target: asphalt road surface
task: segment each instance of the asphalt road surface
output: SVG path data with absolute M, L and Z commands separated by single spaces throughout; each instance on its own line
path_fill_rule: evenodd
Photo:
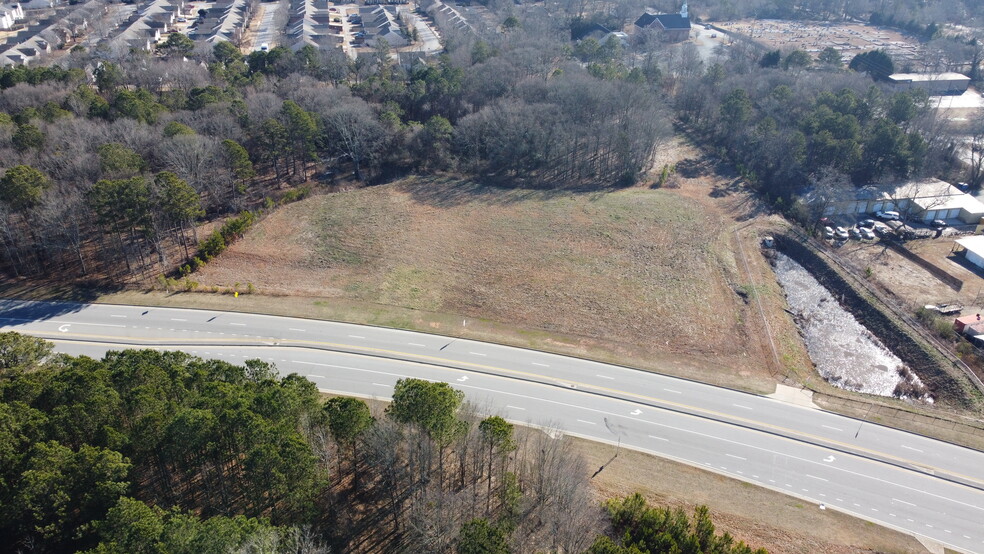
M 626 368 L 516 348 L 428 334 L 330 322 L 227 312 L 104 305 L 53 304 L 0 301 L 0 327 L 50 339 L 59 351 L 98 357 L 111 348 L 146 347 L 182 350 L 199 356 L 237 362 L 252 358 L 273 362 L 282 373 L 300 373 L 326 391 L 388 399 L 398 378 L 413 377 L 448 382 L 465 392 L 468 399 L 512 421 L 559 429 L 566 433 L 667 457 L 773 489 L 927 539 L 964 552 L 984 552 L 984 453 L 842 416 L 758 396 Z

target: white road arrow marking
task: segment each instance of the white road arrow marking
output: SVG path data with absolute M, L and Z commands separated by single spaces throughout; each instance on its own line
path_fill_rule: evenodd
M 832 455 L 829 456 L 823 459 L 823 461 L 828 463 L 833 462 L 836 458 Z
M 643 412 L 639 409 L 637 409 L 633 411 L 629 414 L 636 416 L 641 414 Z
M 468 376 L 463 376 L 459 378 L 458 377 L 457 381 L 462 382 L 466 381 L 468 380 Z
M 68 331 L 70 324 L 64 324 L 58 327 L 58 329 L 59 331 L 64 333 Z

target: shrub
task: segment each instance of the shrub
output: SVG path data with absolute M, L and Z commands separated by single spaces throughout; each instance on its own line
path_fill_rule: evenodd
M 298 201 L 303 199 L 309 195 L 310 191 L 310 187 L 299 187 L 301 188 L 294 189 L 285 193 L 283 197 L 281 198 L 280 203 L 282 205 Z
M 226 249 L 226 242 L 222 233 L 218 230 L 211 232 L 208 238 L 203 241 L 199 247 L 198 257 L 206 263 Z

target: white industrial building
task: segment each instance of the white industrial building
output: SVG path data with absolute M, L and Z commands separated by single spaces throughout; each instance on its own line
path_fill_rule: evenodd
M 899 211 L 906 219 L 928 222 L 936 219 L 949 220 L 958 220 L 967 224 L 978 224 L 984 216 L 984 204 L 972 196 L 961 191 L 949 183 L 936 179 L 924 179 L 917 181 L 869 186 L 855 190 L 851 197 L 839 199 L 829 203 L 823 212 L 826 216 L 846 214 L 865 214 L 880 211 Z
M 959 239 L 955 241 L 959 248 L 954 249 L 958 252 L 962 251 L 967 261 L 974 265 L 984 269 L 984 235 L 975 235 L 968 237 Z
M 950 72 L 949 73 L 929 74 L 899 73 L 890 75 L 889 79 L 898 90 L 907 90 L 915 88 L 926 90 L 929 95 L 955 95 L 964 94 L 972 79 L 962 74 Z

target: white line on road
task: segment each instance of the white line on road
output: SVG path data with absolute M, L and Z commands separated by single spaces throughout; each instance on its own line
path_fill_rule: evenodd
M 543 367 L 551 367 L 547 364 L 545 364 L 537 362 L 530 362 L 534 365 L 540 366 Z
M 906 445 L 899 445 L 903 448 L 914 451 L 918 452 L 923 453 L 923 451 Z
M 823 428 L 825 428 L 837 431 L 842 431 L 842 429 L 826 425 L 822 425 Z
M 726 454 L 727 457 L 729 457 L 741 460 L 747 460 L 746 458 L 735 455 L 730 454 Z
M 598 423 L 589 421 L 578 419 L 576 421 L 587 424 L 596 425 Z
M 824 478 L 815 476 L 810 474 L 805 474 L 806 476 L 807 477 L 819 480 L 826 482 L 829 482 L 829 480 Z
M 616 378 L 609 376 L 602 375 L 600 374 L 596 374 L 596 378 L 597 377 L 610 380 L 614 380 Z
M 289 328 L 290 331 L 301 332 L 307 332 L 303 329 L 295 328 Z
M 479 356 L 486 356 L 486 354 L 482 353 L 470 352 L 468 353 L 474 355 Z
M 665 388 L 662 390 L 675 394 L 683 394 L 681 393 L 683 392 L 679 391 Z
M 324 376 L 315 374 L 307 374 L 307 377 L 320 378 L 325 378 Z
M 664 438 L 651 435 L 648 435 L 648 437 L 653 439 L 662 441 L 669 442 L 669 439 Z
M 744 409 L 749 410 L 753 410 L 753 408 L 746 406 L 738 404 L 733 404 L 733 406 Z
M 517 410 L 524 411 L 527 409 L 525 408 L 509 405 L 506 405 L 506 408 L 511 409 Z
M 915 507 L 916 505 L 912 503 L 894 498 L 890 499 L 895 502 L 897 502 L 911 506 Z
M 117 318 L 127 318 L 127 316 L 125 315 L 121 315 L 111 314 L 110 317 Z
M 422 347 L 426 347 L 426 345 L 417 343 L 414 343 L 410 342 L 412 343 L 407 343 L 412 346 Z
M 186 322 L 187 320 L 188 319 L 177 318 L 172 318 L 170 319 L 171 321 Z
M 229 323 L 229 325 L 234 326 L 246 326 L 246 324 L 244 323 Z
M 389 385 L 378 383 L 372 383 L 373 385 L 383 387 L 389 387 Z
M 364 336 L 352 335 L 348 335 L 349 338 L 364 339 L 366 338 Z

